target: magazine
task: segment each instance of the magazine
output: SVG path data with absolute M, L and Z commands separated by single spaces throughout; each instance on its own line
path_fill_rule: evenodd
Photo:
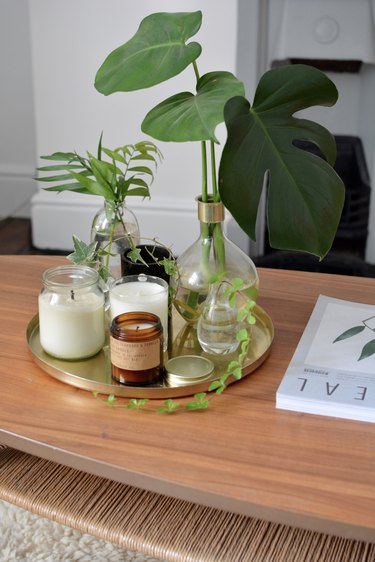
M 369 305 L 342 300 L 320 295 L 289 365 L 276 394 L 276 408 L 371 422 L 375 422 L 375 304 Z

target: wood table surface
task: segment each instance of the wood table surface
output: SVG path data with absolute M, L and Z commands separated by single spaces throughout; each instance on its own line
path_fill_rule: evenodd
M 224 394 L 213 399 L 207 411 L 168 415 L 111 408 L 95 399 L 90 392 L 72 387 L 53 378 L 36 365 L 28 348 L 25 335 L 28 323 L 37 310 L 37 299 L 41 286 L 41 275 L 45 269 L 66 262 L 66 258 L 51 256 L 0 256 L 0 442 L 32 454 L 145 489 L 238 513 L 358 539 L 375 541 L 375 424 L 279 410 L 275 408 L 275 394 L 319 294 L 375 305 L 375 279 L 279 270 L 260 270 L 260 304 L 272 318 L 275 328 L 275 338 L 269 357 L 254 373 L 229 387 Z

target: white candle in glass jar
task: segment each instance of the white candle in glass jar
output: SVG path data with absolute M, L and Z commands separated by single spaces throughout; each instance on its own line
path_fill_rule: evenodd
M 105 341 L 104 295 L 97 286 L 97 272 L 85 266 L 60 266 L 46 271 L 43 277 L 44 287 L 39 296 L 39 322 L 40 342 L 43 349 L 48 353 L 60 359 L 77 360 L 92 356 L 101 350 Z
M 131 276 L 119 279 L 110 290 L 109 296 L 110 302 L 110 314 L 112 319 L 121 314 L 127 312 L 149 312 L 157 315 L 160 319 L 163 327 L 164 349 L 166 349 L 168 338 L 168 286 L 166 282 L 160 279 L 156 282 L 141 280 L 137 280 L 137 276 Z M 148 280 L 153 279 L 149 275 Z

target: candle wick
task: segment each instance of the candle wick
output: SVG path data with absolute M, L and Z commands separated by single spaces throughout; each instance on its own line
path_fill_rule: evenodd
M 139 328 L 139 325 L 137 325 L 136 329 L 138 332 Z
M 74 291 L 72 288 L 71 293 L 71 299 L 74 300 L 75 298 Z

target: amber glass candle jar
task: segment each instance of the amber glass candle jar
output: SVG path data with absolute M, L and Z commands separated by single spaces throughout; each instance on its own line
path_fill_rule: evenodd
M 121 383 L 134 386 L 143 386 L 158 383 L 163 375 L 163 329 L 160 319 L 157 315 L 146 312 L 128 312 L 116 316 L 112 322 L 110 332 L 110 345 L 112 376 L 116 380 Z

